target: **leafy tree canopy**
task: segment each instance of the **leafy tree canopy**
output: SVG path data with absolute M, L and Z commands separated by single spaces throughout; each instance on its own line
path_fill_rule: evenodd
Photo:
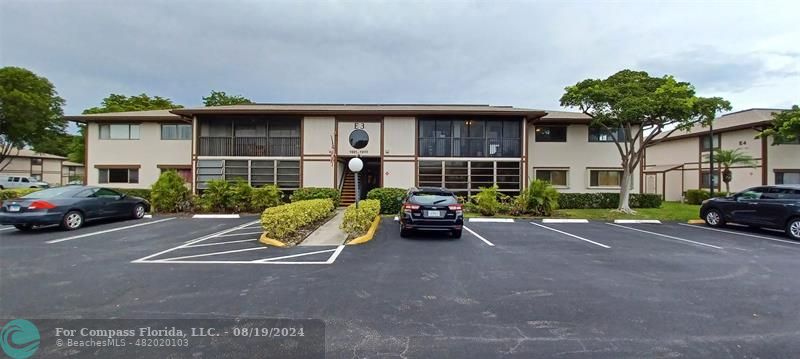
M 69 133 L 60 133 L 51 135 L 33 144 L 32 149 L 38 152 L 53 154 L 61 156 L 68 157 L 70 153 L 70 148 L 75 138 L 77 137 L 81 140 L 80 136 L 68 134 Z
M 242 104 L 252 104 L 252 101 L 240 95 L 229 95 L 222 91 L 214 91 L 212 90 L 209 96 L 203 98 L 203 102 L 206 107 L 211 106 L 233 105 Z
M 794 105 L 790 110 L 779 112 L 773 115 L 772 127 L 763 131 L 759 135 L 759 137 L 773 137 L 773 145 L 777 145 L 781 143 L 796 141 L 800 135 L 800 106 Z
M 689 82 L 678 82 L 673 76 L 652 77 L 645 71 L 622 70 L 605 79 L 587 79 L 565 88 L 565 94 L 559 99 L 562 106 L 578 108 L 592 119 L 592 125 L 605 129 L 614 134 L 614 129 L 620 128 L 624 130 L 625 138 L 613 137 L 621 158 L 621 166 L 623 170 L 619 211 L 632 212 L 628 205 L 629 183 L 634 170 L 641 162 L 646 147 L 657 142 L 661 134 L 668 135 L 677 130 L 686 130 L 699 123 L 708 124 L 715 118 L 717 112 L 731 109 L 729 102 L 717 97 L 697 97 L 694 88 Z
M 133 96 L 128 96 L 117 94 L 111 94 L 102 100 L 101 106 L 89 108 L 83 111 L 83 114 L 91 114 L 115 112 L 136 111 L 154 110 L 167 109 L 182 108 L 183 106 L 173 103 L 170 99 L 157 96 L 151 97 L 143 93 L 142 94 Z
M 63 118 L 63 111 L 64 99 L 58 96 L 54 86 L 50 81 L 26 69 L 18 67 L 2 67 L 0 71 L 0 171 L 11 162 L 7 160 L 9 155 L 13 155 L 12 148 L 22 148 L 26 146 L 33 146 L 50 137 L 56 135 L 63 134 L 66 122 Z

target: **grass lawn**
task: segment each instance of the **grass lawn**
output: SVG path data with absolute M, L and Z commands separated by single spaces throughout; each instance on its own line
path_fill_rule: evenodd
M 637 213 L 633 215 L 624 214 L 612 211 L 608 209 L 566 209 L 558 210 L 553 214 L 552 218 L 581 218 L 593 220 L 635 219 L 654 219 L 668 221 L 680 221 L 684 222 L 693 219 L 700 219 L 699 214 L 700 205 L 683 204 L 678 202 L 663 202 L 660 208 L 644 208 L 634 209 Z

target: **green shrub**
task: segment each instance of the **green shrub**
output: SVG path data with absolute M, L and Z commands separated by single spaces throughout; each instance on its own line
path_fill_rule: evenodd
M 354 237 L 364 235 L 369 229 L 372 222 L 380 213 L 382 207 L 380 201 L 376 199 L 367 199 L 359 202 L 358 209 L 354 203 L 348 206 L 344 213 L 343 221 L 339 228 L 349 235 Z
M 284 241 L 291 238 L 300 228 L 325 219 L 331 214 L 334 208 L 332 199 L 314 199 L 312 200 L 305 200 L 268 208 L 261 214 L 261 224 L 266 236 L 273 239 Z
M 517 199 L 515 208 L 525 214 L 530 214 L 536 216 L 550 216 L 554 210 L 558 208 L 558 200 L 560 196 L 559 192 L 547 181 L 536 179 L 531 181 L 526 189 L 520 193 Z
M 207 188 L 203 190 L 202 194 L 199 200 L 200 208 L 204 211 L 210 211 L 225 212 L 233 206 L 233 195 L 231 183 L 224 180 L 212 180 L 207 183 Z
M 182 177 L 173 170 L 169 170 L 161 174 L 158 180 L 151 186 L 150 201 L 155 212 L 180 212 L 191 208 L 191 194 Z
M 338 207 L 340 200 L 340 195 L 339 190 L 332 188 L 306 187 L 295 190 L 290 197 L 291 202 L 295 202 L 303 200 L 316 199 L 322 199 L 327 198 L 332 200 L 335 207 Z
M 479 213 L 485 216 L 493 216 L 497 214 L 501 207 L 501 205 L 498 199 L 498 188 L 496 184 L 491 187 L 480 187 L 480 192 L 473 197 Z
M 151 200 L 151 190 L 149 189 L 136 189 L 116 188 L 111 188 L 114 190 L 121 193 L 131 196 L 139 197 L 149 201 Z
M 558 200 L 558 208 L 567 209 L 588 209 L 592 208 L 607 209 L 617 208 L 619 203 L 619 193 L 607 192 L 599 193 L 560 193 Z M 635 193 L 630 195 L 630 204 L 632 208 L 658 208 L 661 204 L 661 195 L 655 194 L 641 194 Z
M 253 188 L 250 204 L 251 209 L 258 212 L 262 212 L 264 209 L 276 206 L 282 204 L 283 192 L 274 185 L 265 185 L 260 188 Z
M 369 191 L 367 195 L 367 199 L 374 199 L 379 201 L 381 208 L 380 212 L 383 214 L 395 214 L 399 213 L 403 197 L 405 196 L 406 190 L 401 188 L 376 188 Z
M 16 189 L 8 189 L 0 190 L 0 200 L 15 199 L 23 196 L 41 190 L 38 188 L 20 188 Z
M 710 198 L 711 198 L 710 192 L 706 190 L 696 189 L 688 190 L 684 193 L 685 202 L 688 204 L 693 204 L 697 205 L 703 203 L 701 202 Z M 728 193 L 723 191 L 715 191 L 715 197 L 724 197 L 728 195 Z
M 231 210 L 236 213 L 247 212 L 251 211 L 251 205 L 253 189 L 246 181 L 239 180 L 232 183 L 230 187 L 231 195 Z

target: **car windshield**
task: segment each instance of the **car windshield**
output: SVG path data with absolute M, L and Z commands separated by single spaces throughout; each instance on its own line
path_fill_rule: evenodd
M 429 193 L 420 192 L 412 194 L 411 198 L 412 202 L 424 205 L 446 205 L 458 203 L 457 202 L 456 198 L 452 195 L 444 193 Z
M 57 188 L 53 188 L 41 190 L 31 193 L 21 197 L 22 198 L 39 199 L 56 198 L 61 197 L 65 197 L 69 196 L 77 190 L 75 188 L 63 187 L 59 187 Z

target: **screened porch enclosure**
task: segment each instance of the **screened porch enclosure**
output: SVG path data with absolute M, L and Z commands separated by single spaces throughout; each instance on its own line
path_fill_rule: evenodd
M 520 157 L 522 145 L 521 137 L 522 127 L 522 119 L 512 118 L 462 117 L 430 118 L 419 118 L 419 133 L 418 144 L 420 157 Z
M 198 156 L 242 156 L 259 157 L 300 156 L 300 129 L 301 117 L 273 116 L 253 116 L 237 115 L 235 116 L 207 116 L 198 118 L 199 135 L 198 140 Z

